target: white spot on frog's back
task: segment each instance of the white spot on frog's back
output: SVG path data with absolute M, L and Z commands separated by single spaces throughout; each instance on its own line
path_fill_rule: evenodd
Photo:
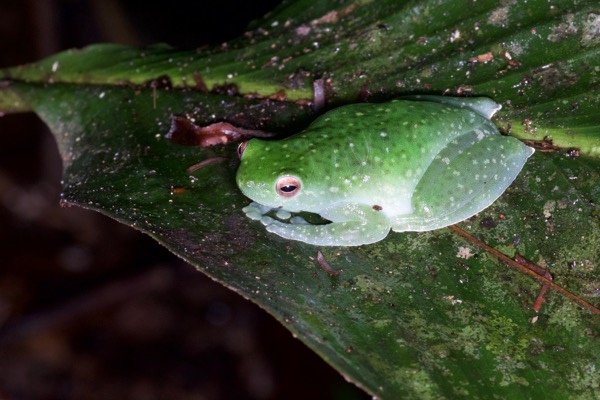
M 486 135 L 485 134 L 481 129 L 475 129 L 474 132 L 476 133 L 476 137 L 478 141 L 482 140 Z

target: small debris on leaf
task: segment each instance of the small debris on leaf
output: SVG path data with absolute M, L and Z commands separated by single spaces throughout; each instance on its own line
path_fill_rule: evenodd
M 331 267 L 327 262 L 324 257 L 321 251 L 317 251 L 317 262 L 321 268 L 321 269 L 327 273 L 332 276 L 337 276 L 341 274 L 342 270 L 336 270 Z
M 474 256 L 471 249 L 466 247 L 460 246 L 456 255 L 456 257 L 463 259 L 468 259 Z
M 531 262 L 518 254 L 516 254 L 514 260 L 518 263 L 533 271 L 539 275 L 543 276 L 552 282 L 552 276 L 549 271 Z M 549 285 L 542 285 L 532 309 L 537 313 L 539 312 L 542 306 L 545 299 L 544 297 L 549 288 Z
M 580 150 L 577 148 L 563 148 L 559 146 L 553 144 L 552 139 L 546 136 L 542 141 L 528 140 L 522 141 L 527 145 L 541 152 L 550 152 L 565 151 L 565 156 L 574 158 L 580 156 Z
M 240 142 L 249 138 L 256 137 L 271 137 L 275 135 L 263 131 L 240 128 L 226 122 L 218 122 L 203 127 L 195 124 L 185 117 L 179 116 L 172 116 L 170 130 L 165 137 L 178 144 L 205 147 L 217 145 L 224 145 L 233 142 Z
M 192 75 L 195 83 L 195 89 L 199 91 L 199 92 L 206 93 L 208 92 L 208 89 L 200 73 L 196 72 L 195 71 Z
M 209 165 L 216 164 L 214 163 L 222 162 L 228 160 L 224 157 L 214 157 L 202 161 L 187 168 L 186 172 L 190 174 Z
M 313 82 L 313 91 L 314 95 L 313 102 L 313 108 L 315 112 L 319 112 L 324 109 L 325 103 L 325 79 L 318 79 Z
M 147 81 L 146 80 L 146 85 L 151 88 L 156 89 L 162 89 L 169 90 L 173 88 L 173 84 L 170 77 L 167 75 L 162 75 L 158 77 Z
M 491 52 L 487 52 L 470 58 L 468 60 L 469 63 L 486 63 L 493 60 L 494 56 Z
M 184 187 L 178 186 L 171 186 L 171 190 L 170 191 L 171 195 L 175 195 L 182 194 L 186 192 L 186 190 Z
M 239 88 L 237 84 L 231 83 L 227 83 L 225 84 L 217 85 L 215 84 L 212 89 L 211 92 L 217 94 L 219 94 L 227 96 L 240 96 L 240 92 Z

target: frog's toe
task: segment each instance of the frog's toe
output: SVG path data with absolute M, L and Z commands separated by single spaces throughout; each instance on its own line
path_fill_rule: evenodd
M 272 225 L 284 225 L 284 223 L 273 218 L 269 216 L 262 216 L 260 219 L 260 221 L 263 225 L 267 227 L 267 228 Z
M 286 220 L 290 219 L 291 215 L 291 213 L 285 210 L 279 209 L 277 211 L 275 216 L 279 219 L 282 220 Z
M 260 204 L 255 202 L 252 202 L 247 206 L 241 209 L 247 217 L 253 220 L 261 220 L 262 217 L 271 210 L 271 208 Z
M 261 219 L 263 216 L 258 210 L 247 207 L 246 207 L 242 209 L 242 210 L 249 219 L 254 220 L 261 220 Z
M 303 218 L 299 216 L 294 216 L 290 221 L 291 224 L 300 225 L 310 225 L 310 223 Z

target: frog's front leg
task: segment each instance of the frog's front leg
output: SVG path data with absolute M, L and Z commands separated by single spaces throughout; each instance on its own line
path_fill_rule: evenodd
M 390 229 L 390 223 L 385 215 L 366 206 L 355 206 L 350 209 L 346 208 L 327 213 L 324 217 L 335 221 L 327 224 L 317 225 L 310 224 L 303 220 L 298 223 L 285 223 L 264 215 L 260 220 L 266 227 L 267 231 L 287 239 L 301 241 L 309 244 L 321 246 L 355 246 L 377 242 L 386 237 Z
M 267 231 L 274 233 L 287 239 L 301 241 L 309 244 L 321 246 L 356 246 L 378 242 L 386 237 L 390 229 L 389 223 L 384 224 L 376 223 L 372 221 L 358 221 L 334 222 L 322 225 L 300 224 L 287 224 L 273 219 L 266 227 Z

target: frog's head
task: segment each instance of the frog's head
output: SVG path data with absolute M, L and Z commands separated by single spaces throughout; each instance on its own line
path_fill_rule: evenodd
M 257 203 L 274 208 L 279 208 L 293 212 L 305 211 L 316 212 L 323 206 L 313 200 L 314 193 L 310 188 L 313 179 L 306 174 L 298 161 L 288 158 L 280 146 L 274 142 L 253 139 L 240 144 L 238 151 L 241 162 L 237 172 L 237 185 L 244 194 Z

